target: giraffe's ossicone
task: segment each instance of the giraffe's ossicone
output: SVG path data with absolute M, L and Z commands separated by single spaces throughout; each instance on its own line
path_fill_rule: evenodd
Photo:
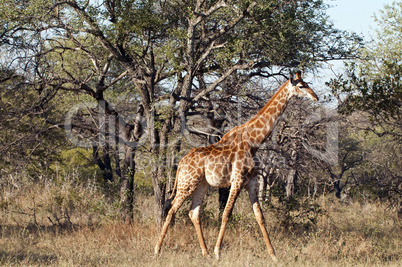
M 163 225 L 159 239 L 155 247 L 155 253 L 158 254 L 172 218 L 187 198 L 192 196 L 192 203 L 189 215 L 195 227 L 203 255 L 208 255 L 200 223 L 200 210 L 208 187 L 231 187 L 228 200 L 222 216 L 222 223 L 214 251 L 217 258 L 219 258 L 219 253 L 227 222 L 237 197 L 243 187 L 248 191 L 254 213 L 263 235 L 268 252 L 273 260 L 277 260 L 266 229 L 263 215 L 258 200 L 258 183 L 256 177 L 257 162 L 255 160 L 255 155 L 259 147 L 270 135 L 278 118 L 284 111 L 291 97 L 295 96 L 306 97 L 314 101 L 318 100 L 317 96 L 309 86 L 301 79 L 301 73 L 297 72 L 294 78 L 290 79 L 282 85 L 266 105 L 252 118 L 242 125 L 234 128 L 224 135 L 220 141 L 205 147 L 194 148 L 180 160 L 175 179 L 175 187 L 176 193 L 165 221 Z

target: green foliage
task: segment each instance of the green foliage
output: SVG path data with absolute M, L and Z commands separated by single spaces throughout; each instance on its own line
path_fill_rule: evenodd
M 381 67 L 382 76 L 377 75 L 373 76 L 369 74 L 372 70 L 372 66 L 360 66 L 358 67 L 354 64 L 349 64 L 348 75 L 349 80 L 347 84 L 344 84 L 342 91 L 350 95 L 341 111 L 348 114 L 354 110 L 368 111 L 373 119 L 385 119 L 386 121 L 395 120 L 401 120 L 401 114 L 402 86 L 401 82 L 402 66 L 400 63 L 386 60 L 382 60 Z
M 135 176 L 134 177 L 135 188 L 138 193 L 146 195 L 150 195 L 153 193 L 153 189 L 152 180 L 143 173 L 145 172 L 136 172 Z M 149 172 L 149 170 L 146 171 Z
M 402 147 L 400 143 L 394 140 L 393 136 L 384 136 L 380 137 L 372 132 L 361 133 L 360 137 L 361 145 L 365 152 L 365 160 L 363 164 L 352 170 L 352 173 L 356 183 L 352 188 L 355 199 L 372 200 L 378 199 L 387 200 L 391 206 L 399 206 L 398 202 L 400 201 L 402 180 L 401 173 L 402 173 L 401 164 Z
M 401 205 L 400 201 L 401 171 L 400 163 L 402 128 L 401 108 L 402 104 L 402 85 L 401 81 L 402 71 L 402 46 L 400 41 L 402 37 L 402 3 L 395 1 L 391 4 L 384 6 L 379 15 L 375 17 L 378 27 L 375 38 L 367 41 L 366 46 L 360 51 L 361 55 L 360 59 L 347 63 L 345 76 L 331 81 L 330 86 L 334 93 L 342 103 L 338 110 L 350 120 L 355 133 L 352 137 L 359 148 L 362 157 L 364 153 L 364 161 L 358 166 L 352 166 L 348 174 L 353 197 L 366 200 L 378 199 L 387 199 L 392 206 L 397 207 Z M 349 146 L 352 150 L 354 146 Z
M 72 148 L 74 149 L 62 150 L 57 161 L 50 165 L 50 170 L 57 175 L 59 174 L 64 175 L 69 174 L 73 169 L 75 173 L 76 172 L 78 177 L 81 177 L 86 181 L 93 179 L 101 180 L 100 174 L 97 167 L 93 162 L 92 156 L 92 152 L 88 149 L 80 148 Z
M 33 164 L 33 172 L 39 172 L 40 168 L 63 173 L 74 167 L 84 181 L 97 176 L 89 150 L 71 149 L 61 128 L 56 134 L 49 130 L 63 124 L 66 114 L 73 107 L 82 103 L 97 103 L 108 100 L 110 104 L 108 111 L 111 118 L 107 127 L 110 131 L 115 130 L 110 123 L 119 114 L 118 138 L 124 136 L 123 127 L 128 131 L 134 113 L 133 106 L 139 102 L 143 105 L 148 129 L 144 129 L 148 134 L 151 143 L 144 146 L 158 159 L 165 158 L 164 151 L 155 140 L 164 138 L 162 131 L 169 137 L 178 134 L 175 130 L 184 128 L 178 115 L 204 112 L 202 103 L 195 103 L 192 98 L 204 90 L 200 85 L 204 82 L 206 86 L 216 81 L 227 81 L 232 77 L 241 87 L 254 75 L 269 76 L 275 68 L 281 69 L 279 75 L 287 74 L 289 68 L 316 69 L 322 61 L 352 57 L 356 46 L 360 44 L 360 38 L 353 34 L 346 34 L 333 28 L 325 13 L 327 7 L 322 0 L 290 1 L 269 0 L 213 1 L 156 1 L 116 0 L 94 1 L 77 0 L 65 1 L 42 0 L 22 1 L 5 0 L 0 10 L 1 48 L 10 59 L 4 59 L 9 65 L 16 65 L 25 84 L 29 84 L 29 99 L 25 101 L 8 99 L 10 106 L 29 106 L 29 102 L 40 103 L 20 120 L 24 129 L 15 128 L 14 135 L 31 133 L 38 141 L 30 141 L 30 146 L 21 149 L 26 155 L 27 161 L 34 160 L 42 164 Z M 98 140 L 102 112 L 100 107 L 92 108 L 86 106 L 73 119 L 74 127 L 82 139 Z M 121 158 L 118 145 L 114 144 L 114 140 L 94 152 L 99 168 L 110 174 Z M 152 178 L 155 188 L 165 181 L 167 171 L 154 165 L 151 169 L 148 162 L 143 173 L 135 175 L 137 188 L 148 189 Z M 122 177 L 133 172 L 126 160 L 125 170 L 116 167 L 116 176 Z M 17 156 L 15 152 L 13 157 L 9 156 L 6 164 L 12 169 L 12 162 Z M 220 105 L 220 92 L 213 101 L 213 105 Z M 125 160 L 135 153 L 126 148 Z M 7 143 L 9 135 L 5 133 L 5 137 L 0 136 L 2 143 Z M 158 175 L 148 178 L 151 170 L 158 170 Z M 70 203 L 64 198 L 57 198 L 56 203 Z M 244 96 L 249 95 L 253 88 L 244 89 Z M 156 161 L 163 167 L 168 160 Z M 38 142 L 45 149 L 38 151 L 37 146 Z M 117 185 L 117 179 L 105 177 Z M 37 131 L 38 124 L 47 131 Z M 132 131 L 123 137 L 131 139 Z M 13 84 L 9 92 L 17 91 Z M 24 54 L 15 61 L 16 54 Z M 156 109 L 156 117 L 149 115 Z M 116 132 L 107 132 L 108 138 Z
M 277 203 L 269 203 L 272 205 L 269 206 L 270 210 L 274 212 L 275 216 L 279 223 L 279 226 L 286 231 L 290 230 L 295 231 L 302 231 L 308 230 L 316 226 L 319 217 L 323 215 L 324 211 L 318 203 L 313 199 L 306 198 L 301 195 L 296 195 L 288 197 L 285 194 L 285 189 L 279 187 L 281 186 L 277 186 L 272 188 L 272 195 L 278 199 Z
M 400 135 L 400 131 L 402 96 L 402 85 L 401 81 L 402 69 L 402 47 L 400 41 L 402 37 L 402 27 L 401 20 L 402 4 L 394 1 L 392 5 L 386 5 L 381 13 L 381 18 L 375 18 L 379 27 L 375 39 L 370 41 L 367 45 L 361 52 L 361 59 L 347 64 L 346 78 L 336 81 L 332 81 L 332 88 L 336 94 L 342 93 L 347 95 L 346 100 L 340 111 L 347 114 L 356 110 L 367 112 L 372 120 L 380 123 L 384 122 L 389 124 L 396 123 L 396 127 L 392 131 L 396 134 Z
M 20 75 L 15 71 L 0 69 L 0 77 L 5 80 L 0 85 L 0 123 L 2 126 L 0 132 L 0 166 L 4 174 L 10 171 L 16 171 L 23 170 L 28 172 L 34 176 L 40 176 L 47 170 L 51 161 L 57 158 L 57 154 L 64 141 L 62 131 L 55 130 L 51 132 L 46 122 L 46 118 L 37 116 L 36 113 L 40 113 L 41 107 L 40 105 L 41 101 L 46 101 L 36 88 L 26 83 L 25 77 Z M 52 93 L 50 92 L 43 92 L 44 96 Z

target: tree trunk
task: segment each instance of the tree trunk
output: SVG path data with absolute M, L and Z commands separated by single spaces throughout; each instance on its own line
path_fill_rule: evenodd
M 107 111 L 108 103 L 100 97 L 98 100 L 98 109 L 99 113 L 98 115 L 99 125 L 99 129 L 98 135 L 99 133 L 98 145 L 93 145 L 93 158 L 97 164 L 101 171 L 104 181 L 106 187 L 113 179 L 113 170 L 111 166 L 110 153 L 110 147 L 109 140 L 105 139 L 108 133 L 113 135 L 115 132 L 109 132 L 114 130 L 114 126 L 107 128 L 106 117 L 107 119 Z M 102 160 L 99 154 L 99 151 L 102 151 Z
M 157 202 L 161 204 L 160 205 L 161 210 L 160 213 L 160 222 L 157 223 L 161 226 L 166 216 L 168 211 L 165 207 L 166 200 L 167 198 L 166 194 L 168 187 L 172 186 L 168 184 L 169 182 L 168 176 L 167 172 L 171 171 L 166 169 L 169 164 L 168 149 L 167 151 L 168 141 L 168 134 L 170 130 L 170 120 L 165 120 L 163 123 L 159 132 L 159 138 L 160 142 L 159 153 L 157 168 L 157 174 L 161 195 L 161 199 Z
M 161 176 L 160 177 L 158 162 L 161 156 L 160 154 L 162 150 L 160 148 L 160 139 L 159 132 L 156 126 L 156 115 L 154 110 L 148 110 L 146 113 L 146 117 L 148 126 L 150 147 L 151 157 L 151 169 L 150 173 L 153 186 L 154 196 L 154 213 L 156 226 L 160 227 L 162 223 L 163 211 L 165 200 L 165 189 L 166 187 Z
M 104 176 L 104 181 L 106 185 L 112 182 L 113 180 L 113 172 L 111 164 L 110 155 L 110 151 L 108 142 L 105 142 L 103 149 L 103 156 L 102 154 L 104 165 L 105 165 Z
M 135 143 L 139 140 L 142 134 L 141 118 L 145 109 L 140 105 L 137 110 L 137 115 L 134 122 L 134 125 L 130 125 L 126 124 L 122 128 L 123 120 L 118 116 L 115 117 L 115 123 L 123 133 L 122 134 L 122 138 L 124 142 L 124 158 L 122 175 L 120 183 L 120 194 L 121 214 L 123 218 L 127 221 L 132 221 L 134 217 L 134 213 L 133 209 L 134 205 L 134 190 L 135 160 L 134 160 L 136 149 Z
M 166 183 L 163 182 L 163 177 L 159 176 L 158 171 L 158 162 L 156 161 L 152 164 L 151 173 L 154 192 L 154 209 L 155 223 L 158 228 L 160 228 L 163 222 L 164 213 L 165 197 L 166 187 Z
M 287 175 L 286 182 L 286 195 L 287 197 L 291 197 L 294 195 L 295 191 L 296 182 L 297 176 L 297 171 L 296 167 L 298 155 L 296 151 L 296 148 L 293 148 L 291 152 L 290 159 L 290 163 L 289 165 L 291 169 L 289 171 Z M 297 144 L 294 144 L 292 145 L 297 147 Z
M 259 191 L 258 195 L 260 203 L 264 202 L 266 198 L 267 182 L 268 183 L 267 179 L 268 179 L 267 175 L 262 174 L 259 178 Z
M 123 171 L 120 188 L 120 192 L 121 214 L 125 221 L 132 221 L 134 216 L 133 210 L 134 200 L 134 180 L 135 168 L 134 153 L 133 149 L 126 146 L 125 151 L 125 155 Z
M 226 187 L 228 188 L 219 188 L 219 215 L 221 216 L 226 206 L 227 201 L 229 196 L 230 191 L 230 187 Z M 231 213 L 229 216 L 230 217 Z
M 296 178 L 296 175 L 297 173 L 295 169 L 291 169 L 288 173 L 287 175 L 286 184 L 286 196 L 288 197 L 292 197 L 294 194 Z
M 273 168 L 268 167 L 268 172 L 263 172 L 265 173 L 261 174 L 260 180 L 259 197 L 260 202 L 266 202 L 271 203 L 271 188 L 274 182 L 272 180 L 271 182 L 274 172 L 275 169 Z
M 93 145 L 92 148 L 92 156 L 94 161 L 95 161 L 99 168 L 103 177 L 103 178 L 105 182 L 106 178 L 104 174 L 105 172 L 105 165 L 101 159 L 99 155 L 99 146 L 95 145 Z
M 341 189 L 342 191 L 340 184 L 340 179 L 336 179 L 334 182 L 334 184 L 335 196 L 340 199 L 341 197 Z

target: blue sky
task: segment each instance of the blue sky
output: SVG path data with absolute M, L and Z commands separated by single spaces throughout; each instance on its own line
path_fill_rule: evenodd
M 327 13 L 333 21 L 337 29 L 348 30 L 353 31 L 364 36 L 368 35 L 376 25 L 373 17 L 374 13 L 379 14 L 379 10 L 383 8 L 385 4 L 391 4 L 394 0 L 325 0 L 324 2 L 332 6 L 332 7 L 327 10 Z
M 324 3 L 329 4 L 331 7 L 327 9 L 327 13 L 337 29 L 352 31 L 363 37 L 366 41 L 375 36 L 374 31 L 376 24 L 374 21 L 374 14 L 379 15 L 379 11 L 383 9 L 385 4 L 391 4 L 394 0 L 324 0 Z M 317 90 L 319 94 L 324 92 L 328 89 L 324 84 L 324 82 L 329 80 L 329 78 L 334 77 L 333 71 L 338 74 L 343 72 L 343 61 L 331 61 L 324 67 L 326 68 L 321 70 L 318 75 L 315 75 L 309 79 L 312 84 Z

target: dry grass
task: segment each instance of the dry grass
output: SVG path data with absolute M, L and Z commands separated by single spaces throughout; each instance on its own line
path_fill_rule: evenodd
M 266 253 L 262 237 L 253 216 L 246 195 L 242 193 L 234 211 L 233 219 L 228 228 L 223 243 L 221 260 L 202 257 L 194 230 L 186 215 L 186 207 L 183 207 L 177 217 L 175 226 L 170 229 L 163 245 L 161 255 L 156 258 L 153 254 L 153 248 L 158 234 L 152 220 L 152 198 L 143 196 L 137 196 L 138 210 L 136 220 L 131 224 L 124 224 L 111 215 L 114 211 L 112 205 L 105 202 L 103 196 L 91 186 L 78 187 L 71 183 L 62 187 L 49 182 L 43 183 L 20 182 L 20 184 L 30 185 L 24 188 L 9 184 L 2 184 L 0 203 L 0 264 L 10 266 L 16 265 L 31 266 L 47 265 L 56 266 L 228 266 L 261 266 L 274 265 Z M 300 229 L 286 230 L 278 226 L 278 222 L 271 211 L 265 211 L 269 231 L 280 262 L 277 266 L 402 266 L 402 233 L 400 220 L 381 203 L 340 203 L 328 196 L 317 200 L 326 211 L 319 219 L 314 229 L 306 230 Z M 216 192 L 211 192 L 205 210 L 204 229 L 207 245 L 212 253 L 219 225 L 216 213 L 217 199 Z

